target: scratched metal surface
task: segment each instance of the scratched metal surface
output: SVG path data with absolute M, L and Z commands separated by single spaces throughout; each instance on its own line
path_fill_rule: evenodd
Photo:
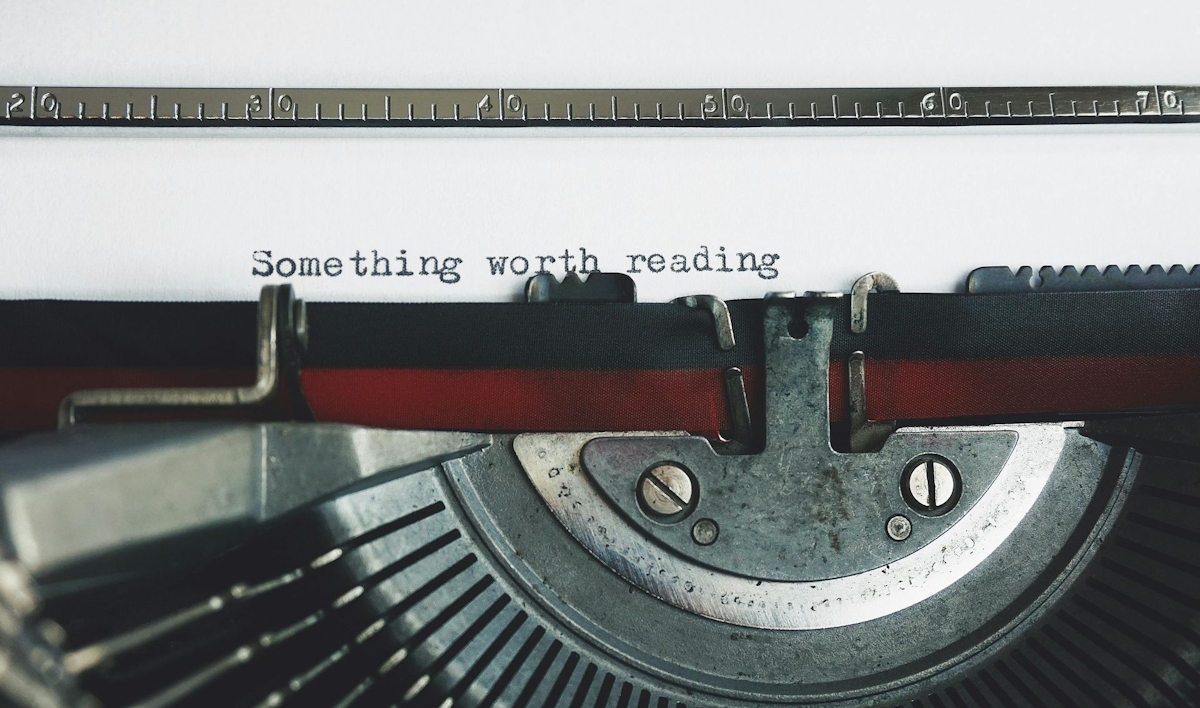
M 1128 86 L 851 88 L 536 89 L 238 88 L 164 88 L 1 86 L 0 95 L 6 101 L 0 125 L 207 126 L 461 126 L 512 127 L 554 125 L 626 126 L 883 125 L 980 125 L 999 124 L 1200 122 L 1200 85 L 1132 85 Z

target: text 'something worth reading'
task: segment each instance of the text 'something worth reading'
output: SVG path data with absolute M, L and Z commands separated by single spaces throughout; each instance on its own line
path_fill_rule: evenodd
M 472 257 L 436 254 L 412 254 L 406 249 L 357 249 L 343 256 L 287 253 L 271 249 L 254 250 L 252 254 L 252 276 L 265 278 L 352 277 L 428 277 L 448 285 L 460 283 L 465 272 L 481 272 L 481 277 L 525 277 L 540 273 L 562 273 L 624 272 L 633 275 L 708 273 L 751 273 L 764 280 L 773 280 L 779 276 L 780 254 L 731 249 L 702 245 L 689 253 L 662 253 L 656 252 L 625 254 L 617 260 L 608 255 L 602 264 L 600 256 L 584 247 L 568 248 L 557 254 L 497 254 Z M 483 264 L 483 269 L 470 269 L 463 266 L 473 261 Z

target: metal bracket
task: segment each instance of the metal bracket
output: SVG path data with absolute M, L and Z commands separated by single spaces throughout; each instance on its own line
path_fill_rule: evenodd
M 729 432 L 729 440 L 736 445 L 732 448 L 740 451 L 751 445 L 753 434 L 752 425 L 744 379 L 741 369 L 737 367 L 730 367 L 723 373 L 724 385 L 731 428 Z M 732 350 L 736 345 L 732 321 L 727 304 L 720 298 L 710 295 L 694 295 L 677 298 L 671 302 L 688 307 L 708 311 L 713 318 L 718 348 L 724 351 Z
M 856 351 L 851 354 L 848 364 L 850 443 L 851 452 L 877 452 L 897 426 L 895 421 L 883 421 L 873 422 L 868 420 L 866 407 L 865 354 L 861 351 Z M 899 292 L 898 283 L 889 275 L 879 271 L 866 274 L 856 280 L 851 290 L 850 319 L 851 333 L 862 334 L 866 332 L 868 296 L 871 291 L 882 292 Z
M 866 406 L 865 356 L 862 351 L 856 351 L 851 354 L 848 362 L 849 404 L 849 415 L 850 433 L 849 437 L 850 451 L 855 453 L 868 452 L 876 452 L 881 449 L 887 439 L 897 428 L 897 421 L 868 421 Z
M 753 441 L 753 427 L 744 378 L 742 370 L 738 367 L 729 367 L 723 374 L 727 405 L 731 428 L 729 432 L 729 441 L 739 444 L 737 448 L 740 452 L 751 445 Z
M 263 407 L 277 400 L 285 387 L 291 395 L 292 417 L 311 420 L 312 416 L 300 391 L 298 374 L 299 364 L 298 349 L 307 335 L 303 302 L 295 299 L 290 285 L 264 286 L 261 292 L 258 311 L 257 380 L 252 386 L 217 388 L 103 389 L 73 392 L 64 399 L 59 408 L 59 429 L 67 428 L 80 422 L 84 412 L 124 410 L 129 412 L 163 411 L 187 409 L 253 409 Z
M 733 349 L 736 344 L 730 313 L 726 303 L 720 298 L 710 295 L 694 295 L 677 298 L 671 302 L 691 308 L 705 310 L 710 313 L 714 321 L 717 343 L 718 347 L 724 352 Z
M 867 327 L 867 302 L 870 291 L 874 290 L 878 292 L 899 292 L 898 283 L 889 275 L 882 272 L 872 272 L 862 276 L 854 282 L 851 293 L 851 331 L 855 334 L 861 334 L 865 332 Z

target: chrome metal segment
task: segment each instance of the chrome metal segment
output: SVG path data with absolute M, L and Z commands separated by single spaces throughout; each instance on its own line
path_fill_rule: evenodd
M 255 523 L 273 519 L 331 493 L 408 470 L 415 465 L 428 465 L 481 449 L 490 443 L 489 436 L 465 433 L 379 430 L 339 424 L 309 424 L 164 423 L 155 425 L 117 424 L 78 427 L 64 432 L 27 437 L 0 450 L 0 465 L 5 471 L 0 497 L 4 520 L 0 525 L 18 560 L 33 573 L 44 573 L 117 549 L 156 542 L 228 524 Z
M 737 126 L 760 125 L 978 124 L 1175 122 L 1200 120 L 1200 85 L 1144 85 L 1118 86 L 1016 87 L 597 89 L 549 88 L 410 89 L 400 88 L 202 88 L 1 86 L 0 99 L 5 102 L 0 125 L 253 126 L 341 125 L 362 126 L 459 126 L 618 125 L 622 126 L 699 125 Z

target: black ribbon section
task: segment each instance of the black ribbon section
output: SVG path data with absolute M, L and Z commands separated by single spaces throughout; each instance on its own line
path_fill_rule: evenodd
M 673 304 L 593 304 L 585 303 L 507 304 L 322 304 L 309 307 L 310 346 L 304 364 L 317 367 L 418 368 L 434 366 L 448 368 L 589 369 L 660 369 L 734 366 L 762 359 L 762 311 L 760 302 L 737 302 L 730 306 L 738 347 L 727 353 L 717 348 L 714 321 L 709 313 Z
M 1017 293 L 968 295 L 887 293 L 869 295 L 867 331 L 860 335 L 851 334 L 846 323 L 850 305 L 841 308 L 831 347 L 833 358 L 844 358 L 857 349 L 881 359 L 998 359 L 1082 355 L 1113 356 L 1143 354 L 1178 355 L 1200 354 L 1200 330 L 1195 325 L 1200 315 L 1200 289 L 1150 291 Z
M 683 369 L 745 365 L 762 361 L 762 300 L 729 302 L 738 346 L 726 353 L 716 347 L 715 326 L 709 313 L 671 304 L 513 303 L 421 304 L 309 303 L 308 311 L 309 346 L 302 359 L 305 367 L 358 368 Z M 1200 354 L 1200 331 L 1194 325 L 1200 312 L 1200 290 L 965 295 L 886 293 L 869 296 L 867 332 L 856 336 L 849 331 L 849 297 L 837 308 L 831 357 L 842 360 L 857 349 L 879 359 L 996 359 L 1077 355 Z M 0 367 L 252 368 L 255 363 L 256 303 L 143 303 L 62 301 L 10 301 L 0 303 Z M 804 306 L 801 298 L 792 305 L 798 315 Z
M 233 303 L 168 303 L 57 301 L 0 301 L 0 362 L 0 366 L 13 367 L 252 368 L 256 366 L 257 302 Z

